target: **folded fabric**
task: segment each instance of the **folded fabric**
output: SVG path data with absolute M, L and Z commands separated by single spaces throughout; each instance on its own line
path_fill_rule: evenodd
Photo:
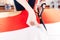
M 28 19 L 28 12 L 26 10 L 22 10 L 22 12 L 19 14 L 14 16 L 10 16 L 10 17 L 8 16 L 8 17 L 2 17 L 0 16 L 0 32 L 5 32 L 5 31 L 13 31 L 13 30 L 23 29 L 30 26 L 29 25 L 25 23 L 27 22 L 27 19 Z M 39 21 L 40 21 L 38 17 L 36 17 L 37 21 L 39 23 Z M 3 16 L 4 14 L 2 14 Z M 3 13 L 3 12 L 2 12 Z

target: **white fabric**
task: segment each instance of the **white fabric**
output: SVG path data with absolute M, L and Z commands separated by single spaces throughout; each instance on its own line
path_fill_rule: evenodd
M 34 27 L 30 27 L 18 30 L 8 32 L 4 32 L 0 33 L 0 40 L 48 40 L 47 32 L 44 30 L 42 29 L 44 28 L 40 28 L 33 26 Z
M 47 24 L 46 23 L 47 30 L 46 32 L 42 24 L 39 26 L 42 28 L 39 28 L 35 26 L 26 28 L 19 30 L 18 30 L 7 32 L 0 33 L 0 40 L 60 40 L 60 22 L 55 23 Z
M 48 35 L 49 40 L 60 40 L 60 22 L 55 22 L 57 23 L 46 24 Z

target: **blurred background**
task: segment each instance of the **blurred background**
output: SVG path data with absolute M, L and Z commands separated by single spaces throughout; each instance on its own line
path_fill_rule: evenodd
M 5 11 L 6 9 L 6 7 L 4 7 L 7 3 L 9 6 L 10 4 L 9 9 L 12 9 L 8 11 L 13 11 L 14 7 L 14 5 L 13 0 L 0 0 L 0 11 Z M 42 0 L 40 1 L 45 1 L 47 5 L 45 6 L 51 8 L 56 8 L 60 9 L 60 0 Z

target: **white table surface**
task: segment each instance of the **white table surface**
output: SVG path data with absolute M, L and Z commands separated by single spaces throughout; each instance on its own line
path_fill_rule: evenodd
M 58 23 L 46 24 L 46 25 L 48 32 L 48 34 L 49 40 L 60 40 L 60 22 L 56 22 Z
M 46 25 L 47 29 L 47 33 L 43 27 L 43 25 L 41 25 L 41 28 L 40 28 L 34 27 L 36 26 L 26 28 L 19 30 L 7 32 L 0 33 L 0 40 L 60 40 L 60 22 L 55 23 L 47 24 Z

